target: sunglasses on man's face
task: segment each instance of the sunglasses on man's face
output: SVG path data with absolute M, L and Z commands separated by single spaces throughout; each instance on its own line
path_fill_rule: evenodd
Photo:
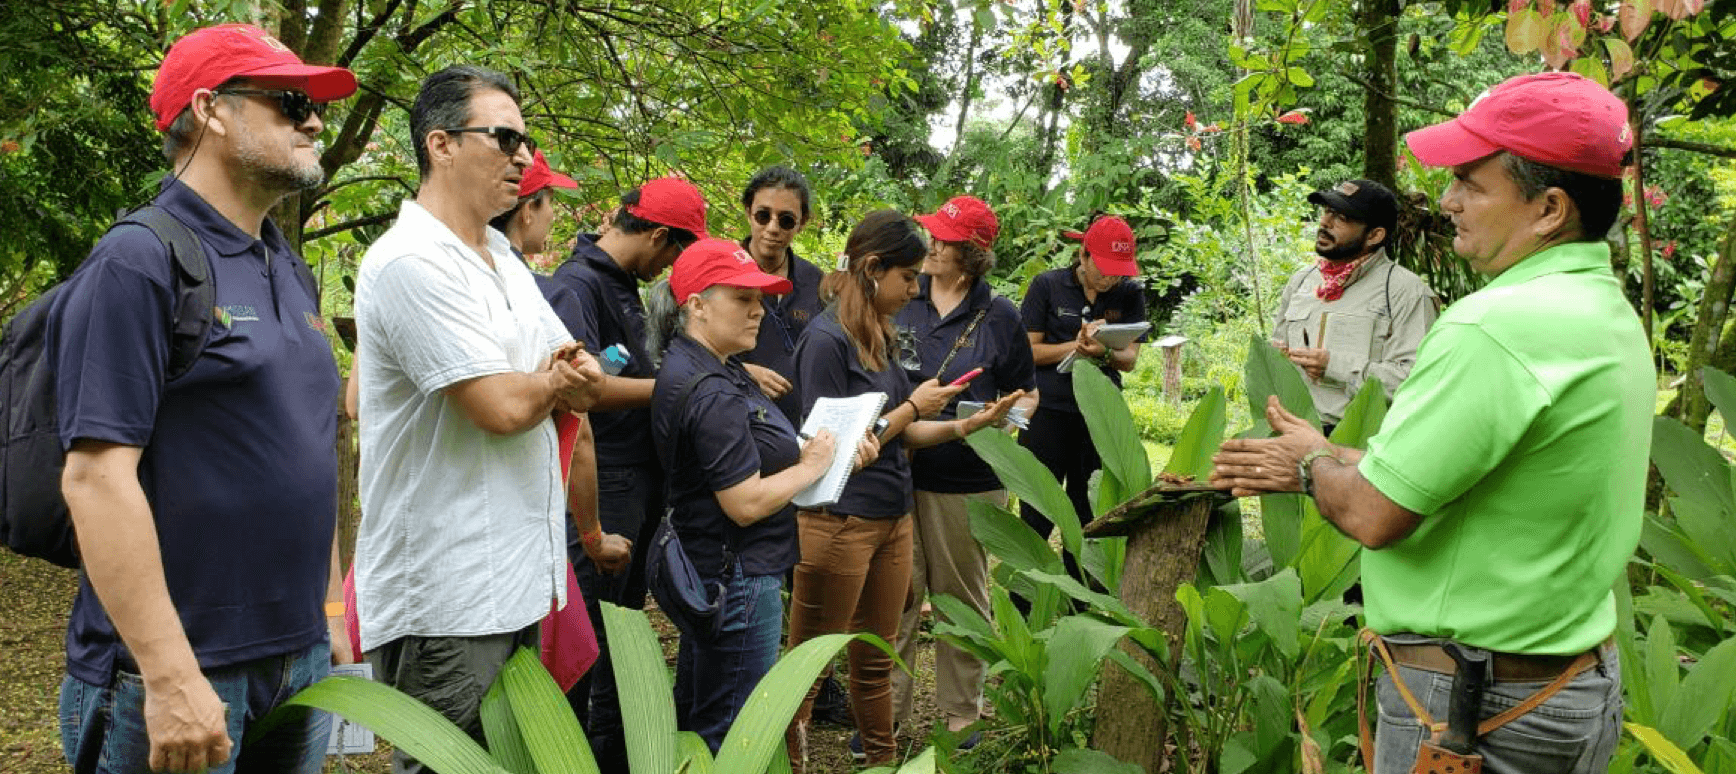
M 485 127 L 457 127 L 441 129 L 447 134 L 475 133 L 489 135 L 495 140 L 500 151 L 508 156 L 515 156 L 521 146 L 527 147 L 534 156 L 538 144 L 526 134 L 510 127 L 500 126 L 487 126 Z
M 311 115 L 323 115 L 326 103 L 313 101 L 307 94 L 300 91 L 287 90 L 225 88 L 217 90 L 213 93 L 220 95 L 259 96 L 275 98 L 282 114 L 298 126 L 307 121 Z
M 786 230 L 794 230 L 798 224 L 797 216 L 789 212 L 777 212 L 775 216 L 780 229 Z M 766 226 L 771 222 L 774 216 L 773 211 L 768 208 L 762 208 L 755 211 L 752 216 L 759 225 Z

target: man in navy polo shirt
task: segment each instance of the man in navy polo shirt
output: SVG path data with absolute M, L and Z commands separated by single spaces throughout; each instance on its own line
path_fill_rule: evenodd
M 1071 353 L 1079 367 L 1097 367 L 1119 387 L 1122 373 L 1133 370 L 1143 336 L 1119 350 L 1110 350 L 1093 338 L 1097 328 L 1104 323 L 1135 323 L 1147 319 L 1141 287 L 1128 279 L 1138 274 L 1135 237 L 1130 226 L 1118 216 L 1098 217 L 1084 233 L 1070 232 L 1064 236 L 1084 241 L 1071 266 L 1042 273 L 1031 281 L 1020 309 L 1033 353 L 1040 403 L 1020 441 L 1062 482 L 1082 522 L 1094 515 L 1088 497 L 1088 479 L 1101 464 L 1074 396 L 1071 374 L 1059 371 L 1058 364 Z M 1048 536 L 1053 528 L 1049 519 L 1026 503 L 1021 517 L 1041 535 Z
M 327 715 L 315 713 L 242 744 L 251 724 L 279 701 L 327 675 L 331 660 L 350 661 L 332 564 L 337 478 L 335 443 L 338 375 L 315 300 L 297 277 L 294 253 L 266 212 L 286 194 L 320 185 L 324 177 L 314 140 L 322 130 L 317 104 L 353 94 L 356 79 L 343 68 L 308 66 L 263 30 L 242 24 L 196 30 L 171 47 L 154 82 L 151 105 L 172 171 L 154 202 L 200 237 L 212 272 L 218 308 L 203 354 L 186 374 L 165 382 L 177 295 L 168 250 L 151 231 L 130 225 L 107 233 L 55 303 L 49 334 L 55 345 L 60 435 L 68 451 L 62 485 L 83 555 L 84 573 L 69 624 L 60 707 L 65 755 L 76 771 L 320 771 L 329 732 Z
M 684 248 L 706 235 L 706 204 L 699 190 L 686 180 L 662 177 L 624 195 L 609 230 L 605 234 L 579 236 L 573 255 L 554 272 L 555 289 L 544 293 L 571 335 L 593 353 L 618 344 L 629 350 L 630 360 L 619 374 L 605 378 L 600 397 L 590 413 L 596 449 L 600 530 L 582 535 L 570 528 L 567 548 L 599 639 L 600 660 L 567 695 L 588 733 L 601 769 L 606 772 L 626 772 L 627 763 L 618 700 L 599 603 L 605 601 L 636 609 L 643 608 L 646 591 L 644 576 L 645 559 L 664 511 L 665 484 L 652 439 L 650 405 L 656 375 L 646 344 L 645 312 L 638 285 L 652 280 L 669 268 Z M 634 543 L 633 559 L 626 573 L 608 575 L 585 559 L 584 545 L 601 539 L 604 532 L 629 537 Z

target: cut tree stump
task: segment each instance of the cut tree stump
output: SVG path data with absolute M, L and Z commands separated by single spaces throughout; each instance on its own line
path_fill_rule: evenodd
M 1130 610 L 1164 634 L 1173 660 L 1179 656 L 1186 626 L 1186 616 L 1174 595 L 1179 585 L 1196 578 L 1212 511 L 1231 499 L 1227 494 L 1205 486 L 1162 482 L 1088 524 L 1083 532 L 1089 537 L 1127 536 L 1126 562 L 1121 582 L 1120 599 Z M 1093 747 L 1126 762 L 1137 764 L 1152 774 L 1162 771 L 1168 755 L 1166 709 L 1142 682 L 1112 661 L 1104 665 L 1099 689 Z M 1164 668 L 1135 645 L 1125 641 L 1119 647 L 1161 678 Z

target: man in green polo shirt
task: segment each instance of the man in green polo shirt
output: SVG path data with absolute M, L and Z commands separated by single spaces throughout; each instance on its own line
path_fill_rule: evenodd
M 1314 428 L 1271 401 L 1266 412 L 1278 438 L 1225 442 L 1212 481 L 1238 495 L 1307 491 L 1324 517 L 1369 549 L 1362 557 L 1367 622 L 1395 659 L 1408 699 L 1387 674 L 1380 681 L 1374 774 L 1410 771 L 1425 740 L 1482 756 L 1486 772 L 1589 772 L 1605 770 L 1620 734 L 1620 669 L 1610 639 L 1616 624 L 1613 588 L 1639 539 L 1656 378 L 1642 328 L 1610 269 L 1606 235 L 1621 205 L 1620 175 L 1631 148 L 1625 105 L 1600 85 L 1568 73 L 1517 77 L 1490 90 L 1453 121 L 1410 133 L 1406 143 L 1423 164 L 1451 167 L 1456 178 L 1440 202 L 1456 228 L 1454 250 L 1490 280 L 1486 287 L 1448 307 L 1420 345 L 1416 365 L 1366 453 L 1329 444 Z M 1456 737 L 1419 723 L 1413 702 L 1438 723 L 1447 723 L 1457 657 L 1488 660 L 1477 671 L 1488 679 L 1476 716 L 1485 720 L 1543 691 L 1543 707 L 1493 728 Z M 1566 673 L 1554 693 L 1543 690 Z

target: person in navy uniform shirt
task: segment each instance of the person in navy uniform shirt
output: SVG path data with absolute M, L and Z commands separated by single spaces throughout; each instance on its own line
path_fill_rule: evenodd
M 677 177 L 652 180 L 623 196 L 609 229 L 604 234 L 579 236 L 573 254 L 552 275 L 557 288 L 546 297 L 573 337 L 595 354 L 619 343 L 629 352 L 630 360 L 619 374 L 605 378 L 601 397 L 588 415 L 595 446 L 601 531 L 581 535 L 571 529 L 568 550 L 602 649 L 597 663 L 567 695 L 587 731 L 600 767 L 605 774 L 626 771 L 627 763 L 617 692 L 599 602 L 606 601 L 633 609 L 643 608 L 646 592 L 644 573 L 646 556 L 663 515 L 665 482 L 652 439 L 650 406 L 656 371 L 646 346 L 647 326 L 638 284 L 649 282 L 671 266 L 681 251 L 706 235 L 706 203 L 696 186 Z M 602 540 L 605 532 L 633 540 L 633 559 L 625 574 L 608 574 L 585 559 L 584 543 Z
M 670 520 L 708 589 L 720 581 L 726 588 L 718 630 L 695 630 L 673 615 L 681 631 L 675 688 L 679 727 L 698 733 L 715 753 L 756 685 L 776 661 L 781 640 L 783 577 L 797 562 L 795 509 L 789 500 L 824 474 L 832 459 L 835 440 L 828 430 L 799 446 L 796 430 L 735 357 L 752 346 L 765 318 L 761 294 L 790 292 L 790 280 L 760 271 L 745 250 L 726 240 L 706 239 L 681 253 L 667 284 L 659 283 L 651 292 L 671 294 L 674 305 L 651 305 L 678 313 L 650 320 L 653 328 L 672 332 L 661 362 L 653 400 L 653 436 L 670 476 Z M 878 450 L 865 440 L 857 459 L 871 459 Z
M 811 218 L 811 195 L 808 181 L 798 172 L 782 165 L 764 169 L 750 180 L 742 194 L 742 204 L 749 220 L 749 235 L 740 245 L 753 257 L 761 271 L 790 280 L 790 290 L 761 295 L 765 313 L 754 347 L 741 355 L 749 373 L 792 423 L 800 424 L 800 397 L 791 381 L 795 346 L 810 321 L 824 309 L 818 295 L 824 272 L 794 252 L 793 242 Z
M 936 378 L 945 384 L 978 367 L 982 370 L 957 398 L 989 404 L 1015 389 L 1028 391 L 1018 403 L 1028 412 L 1037 404 L 1032 353 L 1016 306 L 991 291 L 985 277 L 994 266 L 993 244 L 999 229 L 998 219 L 985 201 L 962 195 L 947 202 L 934 213 L 914 218 L 928 229 L 933 241 L 922 265 L 918 296 L 897 313 L 895 322 L 912 384 Z M 990 619 L 987 554 L 970 532 L 968 501 L 981 498 L 1005 508 L 1009 497 L 994 471 L 963 441 L 950 441 L 915 451 L 911 460 L 915 493 L 912 587 L 899 627 L 898 650 L 905 663 L 916 663 L 916 630 L 925 594 L 950 594 Z M 952 732 L 967 727 L 980 717 L 985 663 L 956 647 L 936 642 L 936 700 Z M 912 717 L 913 693 L 910 675 L 900 670 L 893 675 L 897 720 L 901 725 Z M 956 418 L 958 402 L 950 402 L 939 414 L 942 419 Z
M 352 95 L 356 78 L 345 69 L 304 65 L 287 47 L 256 26 L 224 25 L 194 31 L 172 45 L 156 77 L 150 101 L 171 167 L 154 202 L 200 238 L 210 268 L 218 307 L 202 354 L 187 373 L 165 381 L 177 300 L 169 249 L 148 229 L 127 225 L 107 233 L 51 306 L 48 335 L 54 352 L 60 437 L 68 452 L 62 484 L 85 567 L 66 633 L 67 668 L 60 699 L 63 749 L 75 772 L 235 771 L 319 772 L 329 734 L 328 716 L 316 712 L 242 743 L 252 726 L 282 699 L 325 677 L 332 662 L 351 663 L 334 566 L 337 481 L 335 442 L 339 381 L 317 300 L 297 277 L 298 258 L 266 213 L 286 194 L 317 187 L 325 180 L 315 140 L 321 132 L 320 104 Z
M 1129 225 L 1118 216 L 1098 217 L 1084 233 L 1069 232 L 1064 235 L 1083 242 L 1070 267 L 1040 273 L 1029 285 L 1021 309 L 1036 367 L 1036 380 L 1042 399 L 1020 441 L 1061 481 L 1082 523 L 1094 517 L 1087 491 L 1090 477 L 1102 465 L 1074 397 L 1071 373 L 1060 373 L 1056 366 L 1071 353 L 1078 367 L 1097 367 L 1119 387 L 1122 373 L 1133 370 L 1143 336 L 1119 350 L 1109 350 L 1093 338 L 1097 327 L 1106 323 L 1133 323 L 1147 320 L 1142 287 L 1128 279 L 1138 275 L 1135 237 Z M 1021 518 L 1045 538 L 1053 531 L 1052 521 L 1028 504 L 1021 504 Z
M 851 476 L 836 504 L 797 512 L 801 558 L 795 570 L 791 605 L 790 648 L 826 633 L 864 630 L 894 642 L 910 582 L 912 485 L 910 464 L 904 451 L 957 439 L 1002 420 L 1021 392 L 1015 392 L 968 419 L 929 421 L 965 387 L 941 385 L 933 379 L 913 387 L 897 359 L 892 317 L 918 291 L 918 266 L 929 250 L 920 226 L 897 211 L 881 210 L 869 214 L 852 231 L 846 243 L 845 268 L 826 277 L 821 294 L 833 302 L 804 332 L 795 352 L 796 379 L 805 415 L 820 397 L 847 397 L 879 391 L 888 395 L 878 458 Z M 865 759 L 872 764 L 895 758 L 891 684 L 892 658 L 875 646 L 855 641 L 849 647 L 849 686 Z M 816 680 L 794 718 L 786 739 L 793 766 L 798 774 L 805 767 L 807 728 L 820 683 Z

